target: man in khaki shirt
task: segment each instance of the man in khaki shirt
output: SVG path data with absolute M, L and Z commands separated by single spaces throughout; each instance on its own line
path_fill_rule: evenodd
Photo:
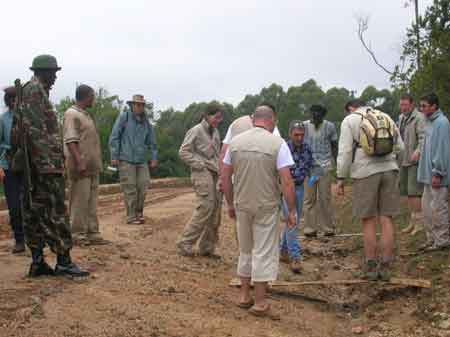
M 219 170 L 218 162 L 220 149 L 220 137 L 217 128 L 222 119 L 222 108 L 215 104 L 210 104 L 203 115 L 202 121 L 187 132 L 184 140 L 179 150 L 179 155 L 182 161 L 190 167 L 191 171 L 191 179 L 197 198 L 197 205 L 191 218 L 185 227 L 177 242 L 177 251 L 179 255 L 186 256 L 193 256 L 193 247 L 198 241 L 199 251 L 199 255 L 211 258 L 221 258 L 215 253 L 216 245 L 218 241 L 218 231 L 221 221 L 220 214 L 221 216 L 222 194 L 217 190 Z
M 405 145 L 405 152 L 401 155 L 400 166 L 400 195 L 407 197 L 409 213 L 409 224 L 402 232 L 414 235 L 423 229 L 423 219 L 421 209 L 421 198 L 424 186 L 417 181 L 417 177 L 418 163 L 420 158 L 420 154 L 424 139 L 425 119 L 418 110 L 414 108 L 414 102 L 412 96 L 408 94 L 405 94 L 400 97 L 400 103 L 399 105 L 401 114 L 399 118 L 399 125 L 400 133 Z
M 97 215 L 97 206 L 99 175 L 102 167 L 100 141 L 94 121 L 85 109 L 92 107 L 95 99 L 95 93 L 93 89 L 86 85 L 80 85 L 76 90 L 76 104 L 69 108 L 64 115 L 64 138 L 66 163 L 68 176 L 70 183 L 70 218 L 73 232 L 76 239 L 81 243 L 95 244 L 104 242 L 99 233 L 99 225 Z
M 275 112 L 270 106 L 262 105 L 257 108 L 254 115 L 253 123 L 255 127 L 236 136 L 231 142 L 223 161 L 222 175 L 224 191 L 227 201 L 230 218 L 237 219 L 237 229 L 240 254 L 237 273 L 241 280 L 241 293 L 238 306 L 245 309 L 250 309 L 250 313 L 259 316 L 268 316 L 270 307 L 265 298 L 267 283 L 276 280 L 278 271 L 279 257 L 279 234 L 280 196 L 282 191 L 286 200 L 288 209 L 287 225 L 292 228 L 295 223 L 295 205 L 294 186 L 289 167 L 294 164 L 289 148 L 283 139 L 272 134 L 275 124 Z M 255 286 L 255 301 L 250 297 L 250 286 L 252 280 Z M 231 175 L 234 175 L 234 183 L 232 183 Z M 281 177 L 281 187 L 279 182 Z

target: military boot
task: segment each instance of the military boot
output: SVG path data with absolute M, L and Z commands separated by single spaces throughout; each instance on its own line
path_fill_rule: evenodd
M 33 278 L 41 276 L 51 276 L 55 274 L 54 270 L 45 262 L 44 256 L 42 251 L 40 250 L 33 250 L 32 253 L 32 263 L 31 263 L 28 275 Z
M 85 277 L 89 276 L 90 273 L 87 271 L 81 270 L 76 264 L 71 261 L 71 257 L 68 253 L 66 254 L 58 255 L 57 258 L 57 263 L 55 267 L 55 274 L 60 276 L 81 277 Z
M 12 250 L 12 254 L 19 254 L 25 252 L 25 245 L 23 241 L 19 241 L 18 243 L 17 240 Z

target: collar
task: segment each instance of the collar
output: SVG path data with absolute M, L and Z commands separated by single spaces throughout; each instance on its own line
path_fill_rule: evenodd
M 295 145 L 292 141 L 293 140 L 288 140 L 287 143 L 290 149 L 293 150 L 298 150 L 296 149 L 301 150 L 302 148 L 304 143 L 303 142 L 298 146 Z
M 431 115 L 432 116 L 427 117 L 428 120 L 433 121 L 439 117 L 441 114 L 442 116 L 442 112 L 439 108 L 436 112 Z
M 81 108 L 75 104 L 71 107 L 71 108 L 77 111 L 86 114 L 84 115 L 89 115 L 88 112 Z
M 203 118 L 201 122 L 201 124 L 205 131 L 209 133 L 212 136 L 214 133 L 214 128 L 211 127 L 206 120 L 206 119 Z

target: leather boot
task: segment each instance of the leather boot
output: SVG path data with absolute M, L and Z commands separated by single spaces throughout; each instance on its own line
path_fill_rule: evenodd
M 28 275 L 33 278 L 43 276 L 51 276 L 55 274 L 54 270 L 45 262 L 44 256 L 42 250 L 32 250 L 32 263 L 31 263 Z
M 59 254 L 57 257 L 57 263 L 55 267 L 55 274 L 59 276 L 81 277 L 85 277 L 89 276 L 90 273 L 87 271 L 81 270 L 76 264 L 71 261 L 71 258 L 69 253 L 65 253 L 67 254 Z

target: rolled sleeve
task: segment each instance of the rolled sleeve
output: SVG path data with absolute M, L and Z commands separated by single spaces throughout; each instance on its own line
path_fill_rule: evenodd
M 338 155 L 337 162 L 337 178 L 347 178 L 350 174 L 350 170 L 353 158 L 353 149 L 354 141 L 351 129 L 349 123 L 349 119 L 345 118 L 341 125 L 341 130 L 340 134 Z
M 64 119 L 63 131 L 64 141 L 65 144 L 77 142 L 80 142 L 81 137 L 81 133 L 80 129 L 81 127 L 81 123 L 78 117 L 74 116 L 75 115 L 69 112 L 66 112 Z

